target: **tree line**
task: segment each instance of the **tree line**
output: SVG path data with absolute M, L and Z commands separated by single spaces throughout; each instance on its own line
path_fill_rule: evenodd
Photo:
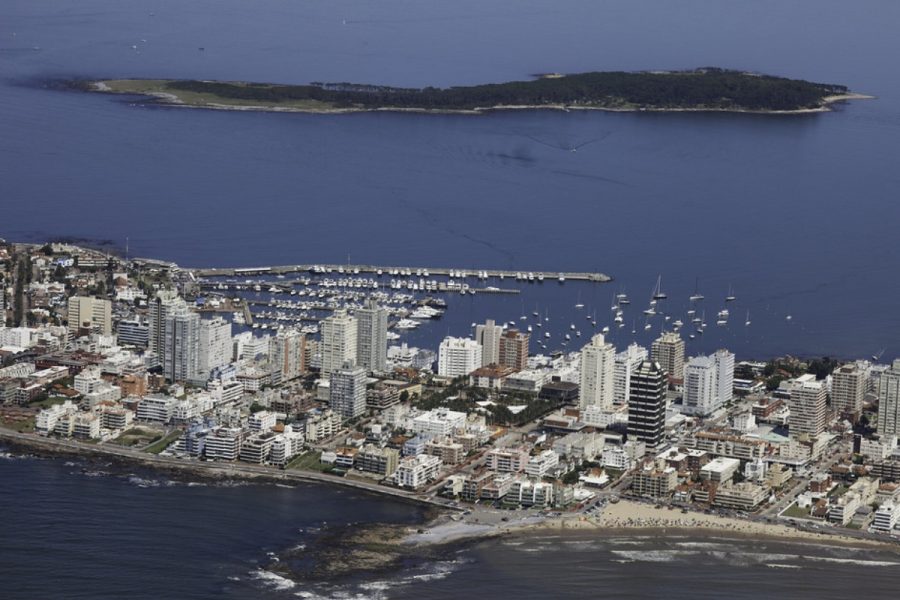
M 199 81 L 170 81 L 166 86 L 171 89 L 210 94 L 229 99 L 258 101 L 269 104 L 303 101 L 317 101 L 339 108 L 382 108 L 386 107 L 455 110 L 504 105 L 523 105 L 538 106 L 558 104 L 577 106 L 672 108 L 719 108 L 761 110 L 793 110 L 820 106 L 824 96 L 847 93 L 847 86 L 820 83 L 720 69 L 707 68 L 693 71 L 655 73 L 647 72 L 594 72 L 525 81 L 444 88 L 402 88 L 344 83 L 333 84 L 285 85 Z

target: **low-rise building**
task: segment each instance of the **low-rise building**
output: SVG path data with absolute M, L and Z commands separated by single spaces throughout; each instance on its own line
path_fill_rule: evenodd
M 359 451 L 356 456 L 356 468 L 362 471 L 376 474 L 385 477 L 389 477 L 394 474 L 398 467 L 400 459 L 400 454 L 396 449 L 390 448 L 381 448 L 372 444 L 366 444 Z
M 730 482 L 740 466 L 740 461 L 736 459 L 721 456 L 715 458 L 700 469 L 699 474 L 701 480 L 718 483 Z
M 128 427 L 132 423 L 134 416 L 133 412 L 123 407 L 115 406 L 105 406 L 100 410 L 101 424 L 102 428 L 114 430 L 123 430 Z
M 658 464 L 654 461 L 648 461 L 634 474 L 632 485 L 632 492 L 638 496 L 654 498 L 661 498 L 669 496 L 674 490 L 677 484 L 677 473 L 674 468 Z
M 728 482 L 717 487 L 715 493 L 715 497 L 712 503 L 715 506 L 744 511 L 753 511 L 768 498 L 768 492 L 764 487 L 748 482 L 734 483 Z
M 174 398 L 163 396 L 145 396 L 139 402 L 136 413 L 135 418 L 140 421 L 163 423 L 169 422 L 172 417 L 176 401 Z
M 541 479 L 550 475 L 559 464 L 559 455 L 552 450 L 545 450 L 537 455 L 530 457 L 524 469 L 526 474 L 537 479 Z
M 35 420 L 35 431 L 40 434 L 47 435 L 54 431 L 58 423 L 63 416 L 70 415 L 74 415 L 78 409 L 72 402 L 67 400 L 61 404 L 53 405 L 39 411 Z
M 440 457 L 443 464 L 452 465 L 456 465 L 462 462 L 465 458 L 466 453 L 462 444 L 459 443 L 450 438 L 434 438 L 427 442 L 425 448 L 425 453 Z
M 527 451 L 523 448 L 495 448 L 486 453 L 485 457 L 486 461 L 486 467 L 492 471 L 501 472 L 519 472 L 523 471 L 529 459 Z
M 262 464 L 269 461 L 269 459 L 272 447 L 278 435 L 270 430 L 266 430 L 244 438 L 240 451 L 240 459 L 245 462 L 249 462 L 255 464 Z
M 891 533 L 895 528 L 900 520 L 900 503 L 889 502 L 881 505 L 876 511 L 870 530 L 877 533 Z
M 431 455 L 423 454 L 415 456 L 408 456 L 400 460 L 396 471 L 394 477 L 397 486 L 409 489 L 417 489 L 425 485 L 436 478 L 441 466 L 440 458 Z
M 746 460 L 751 460 L 765 457 L 767 444 L 762 440 L 746 438 L 725 433 L 705 431 L 687 437 L 685 441 L 686 446 L 703 450 L 714 456 L 721 456 Z
M 434 437 L 441 436 L 449 436 L 454 434 L 457 430 L 465 427 L 466 423 L 466 413 L 450 410 L 446 408 L 438 408 L 419 415 L 412 420 L 411 429 L 416 433 Z
M 515 479 L 511 484 L 503 499 L 505 504 L 527 507 L 537 506 L 540 507 L 548 507 L 553 505 L 554 501 L 554 484 L 547 482 L 540 482 L 530 481 L 526 479 Z
M 218 427 L 209 432 L 205 440 L 204 451 L 206 458 L 213 460 L 221 460 L 232 461 L 237 460 L 240 454 L 243 432 L 241 428 L 235 427 Z
M 248 426 L 251 432 L 259 432 L 268 431 L 274 428 L 277 423 L 277 414 L 273 411 L 262 410 L 250 415 L 248 419 Z

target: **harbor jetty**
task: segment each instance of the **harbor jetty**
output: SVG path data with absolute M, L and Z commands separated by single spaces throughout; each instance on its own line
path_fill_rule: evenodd
M 561 282 L 569 280 L 603 283 L 613 280 L 610 276 L 600 272 L 576 272 L 534 271 L 491 269 L 464 269 L 440 267 L 414 267 L 338 264 L 302 264 L 298 265 L 267 266 L 236 268 L 202 268 L 188 269 L 194 276 L 203 278 L 278 275 L 285 275 L 297 273 L 338 274 L 369 274 L 395 276 L 441 276 L 457 279 L 509 279 L 523 281 L 534 281 L 555 280 Z

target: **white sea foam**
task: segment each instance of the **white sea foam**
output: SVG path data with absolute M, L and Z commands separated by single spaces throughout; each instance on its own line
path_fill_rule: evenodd
M 296 586 L 296 582 L 272 572 L 261 569 L 259 569 L 250 573 L 253 578 L 258 580 L 264 584 L 278 590 L 285 590 L 293 588 Z
M 798 565 L 783 564 L 773 563 L 766 563 L 766 566 L 771 568 L 788 569 L 801 569 L 802 567 Z
M 667 562 L 672 562 L 681 558 L 698 555 L 702 553 L 696 551 L 682 550 L 647 550 L 643 551 L 619 550 L 612 550 L 612 553 L 624 559 L 642 562 L 652 562 L 656 563 Z
M 884 567 L 893 567 L 900 566 L 900 562 L 873 560 L 854 559 L 816 556 L 800 556 L 799 558 L 803 560 L 810 560 L 818 562 L 824 562 L 844 564 L 849 564 L 861 566 Z
M 724 544 L 708 542 L 679 542 L 675 544 L 675 545 L 681 548 L 699 549 L 720 550 L 726 547 Z

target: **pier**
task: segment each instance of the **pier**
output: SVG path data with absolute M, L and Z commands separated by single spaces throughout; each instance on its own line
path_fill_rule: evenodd
M 600 283 L 610 282 L 612 278 L 604 273 L 594 272 L 528 271 L 518 270 L 486 269 L 462 269 L 439 267 L 411 267 L 339 264 L 302 264 L 298 265 L 266 266 L 247 268 L 208 268 L 186 269 L 198 277 L 232 277 L 270 275 L 285 275 L 295 273 L 334 274 L 369 274 L 393 276 L 415 276 L 419 277 L 440 276 L 459 279 L 509 279 L 523 281 L 582 281 Z

